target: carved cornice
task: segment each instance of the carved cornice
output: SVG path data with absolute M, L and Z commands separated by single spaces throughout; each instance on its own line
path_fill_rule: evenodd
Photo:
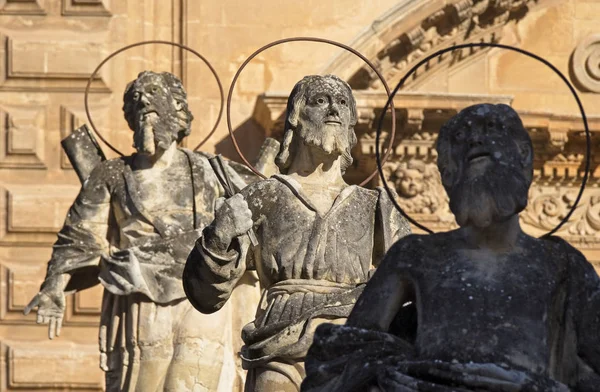
M 513 21 L 519 21 L 534 7 L 539 7 L 550 2 L 546 0 L 456 0 L 452 1 L 435 0 L 427 2 L 403 1 L 394 9 L 373 23 L 371 27 L 350 45 L 361 52 L 375 64 L 388 83 L 396 83 L 400 77 L 422 58 L 443 48 L 457 43 L 486 42 L 496 43 L 500 40 L 504 26 Z M 349 54 L 343 53 L 335 59 L 323 72 L 338 75 L 348 81 L 354 89 L 381 88 L 379 79 L 371 69 Z M 415 73 L 405 86 L 408 87 L 425 73 L 429 75 L 436 70 L 463 62 L 466 59 L 485 52 L 490 49 L 471 48 L 446 54 L 428 63 Z

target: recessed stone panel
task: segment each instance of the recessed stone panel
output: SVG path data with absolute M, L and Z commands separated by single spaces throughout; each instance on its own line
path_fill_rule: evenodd
M 70 185 L 51 185 L 42 185 L 12 186 L 8 188 L 8 220 L 7 231 L 12 233 L 19 232 L 45 232 L 56 233 L 62 226 L 68 209 L 73 202 L 79 190 L 79 187 Z
M 44 156 L 45 139 L 44 130 L 46 127 L 46 119 L 45 108 L 40 106 L 4 106 L 0 108 L 0 168 L 45 169 Z
M 111 16 L 111 12 L 109 10 L 109 0 L 62 0 L 62 16 Z
M 94 35 L 76 34 L 70 31 L 57 31 L 46 34 L 38 34 L 34 36 L 20 32 L 18 33 L 0 34 L 0 43 L 2 50 L 0 54 L 0 91 L 57 91 L 61 92 L 84 91 L 89 77 L 106 54 L 104 50 L 105 42 L 102 36 Z M 90 88 L 93 92 L 110 92 L 101 75 L 97 75 Z
M 0 289 L 1 297 L 7 300 L 0 302 L 0 323 L 4 324 L 19 323 L 35 323 L 35 315 L 24 316 L 22 312 L 25 307 L 38 291 L 45 274 L 45 264 L 33 266 L 27 265 L 16 265 L 0 265 Z
M 7 356 L 8 390 L 19 389 L 53 390 L 62 388 L 70 390 L 79 389 L 98 391 L 102 390 L 102 381 L 103 375 L 98 365 L 98 345 L 86 345 L 54 340 L 41 342 L 3 342 Z
M 46 13 L 43 6 L 43 0 L 0 0 L 0 14 L 7 15 L 45 15 Z

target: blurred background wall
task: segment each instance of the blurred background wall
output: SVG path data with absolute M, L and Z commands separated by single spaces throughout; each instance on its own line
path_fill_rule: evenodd
M 0 391 L 102 391 L 104 378 L 98 367 L 97 330 L 101 289 L 97 287 L 70 297 L 62 337 L 48 342 L 46 326 L 35 325 L 35 315 L 23 316 L 21 312 L 41 284 L 54 240 L 80 184 L 60 146 L 60 140 L 86 121 L 82 97 L 88 77 L 102 59 L 119 47 L 142 40 L 168 40 L 188 45 L 209 58 L 219 74 L 226 92 L 237 68 L 257 48 L 272 41 L 291 36 L 319 36 L 351 45 L 375 63 L 391 87 L 420 59 L 448 45 L 469 42 L 499 42 L 531 51 L 549 60 L 575 85 L 587 112 L 595 154 L 589 185 L 576 212 L 559 234 L 585 253 L 589 260 L 600 266 L 600 27 L 600 2 L 593 0 L 337 0 L 326 1 L 238 0 L 0 0 Z M 384 172 L 399 194 L 399 203 L 416 219 L 433 230 L 447 230 L 455 226 L 435 165 L 434 140 L 441 124 L 463 107 L 480 102 L 509 103 L 520 113 L 535 145 L 535 181 L 527 210 L 521 215 L 526 232 L 540 236 L 554 227 L 572 206 L 583 175 L 584 129 L 575 100 L 559 77 L 544 65 L 517 53 L 487 48 L 449 53 L 422 66 L 395 98 L 398 134 Z M 233 94 L 231 113 L 233 126 L 245 153 L 252 158 L 266 136 L 280 138 L 286 98 L 294 83 L 306 74 L 335 73 L 349 81 L 355 91 L 359 111 L 358 144 L 354 150 L 355 162 L 346 175 L 349 182 L 358 183 L 375 169 L 374 130 L 387 97 L 377 77 L 358 58 L 335 47 L 314 43 L 292 43 L 266 50 L 246 67 Z M 143 70 L 170 71 L 181 78 L 188 92 L 190 107 L 194 115 L 193 131 L 185 146 L 194 147 L 213 126 L 219 111 L 219 93 L 210 71 L 200 60 L 180 49 L 166 46 L 144 46 L 125 52 L 106 64 L 92 84 L 90 103 L 93 120 L 104 136 L 126 155 L 132 152 L 131 134 L 122 115 L 122 93 L 127 83 Z M 203 148 L 238 160 L 228 138 L 225 120 L 221 122 L 217 133 Z M 389 114 L 383 128 L 389 136 Z M 103 145 L 107 157 L 116 156 Z M 380 185 L 376 176 L 368 186 Z

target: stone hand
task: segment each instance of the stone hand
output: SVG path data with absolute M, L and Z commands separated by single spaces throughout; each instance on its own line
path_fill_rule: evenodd
M 216 203 L 214 230 L 214 234 L 219 240 L 222 249 L 227 249 L 233 238 L 240 236 L 248 232 L 253 226 L 252 213 L 242 195 L 237 194 L 226 200 L 222 198 L 218 199 Z
M 49 324 L 49 339 L 60 336 L 63 318 L 66 305 L 66 300 L 64 290 L 61 284 L 62 276 L 57 277 L 46 281 L 39 293 L 37 293 L 23 311 L 26 316 L 33 308 L 38 307 L 37 314 L 37 324 Z

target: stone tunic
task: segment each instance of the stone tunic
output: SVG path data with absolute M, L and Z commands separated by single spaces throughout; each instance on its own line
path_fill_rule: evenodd
M 66 290 L 81 290 L 98 283 L 98 276 L 106 289 L 116 295 L 125 295 L 137 292 L 144 294 L 157 304 L 185 298 L 180 282 L 185 260 L 199 230 L 212 220 L 215 201 L 223 192 L 206 159 L 202 155 L 186 152 L 190 165 L 183 167 L 172 181 L 178 183 L 181 195 L 174 205 L 161 206 L 159 211 L 149 209 L 143 196 L 144 189 L 137 183 L 130 166 L 133 156 L 105 161 L 97 166 L 83 185 L 79 194 L 69 211 L 63 227 L 58 235 L 48 267 L 47 277 L 68 272 L 73 275 Z
M 370 295 L 378 295 L 377 277 L 392 276 L 399 281 L 405 276 L 414 283 L 418 313 L 418 331 L 412 335 L 399 334 L 392 326 L 386 332 L 368 326 L 370 307 L 365 307 L 364 326 L 321 326 L 315 332 L 314 341 L 306 360 L 307 376 L 302 386 L 304 392 L 361 390 L 376 384 L 381 390 L 422 391 L 521 391 L 588 392 L 597 391 L 600 384 L 600 278 L 583 255 L 560 238 L 534 239 L 527 237 L 519 242 L 520 251 L 511 253 L 492 264 L 480 260 L 474 263 L 458 257 L 453 249 L 461 239 L 451 232 L 422 236 L 408 236 L 391 248 L 368 288 Z M 401 308 L 395 318 L 401 318 L 409 314 Z
M 289 176 L 277 175 L 270 179 L 252 184 L 241 192 L 247 201 L 252 214 L 259 245 L 252 249 L 246 235 L 236 238 L 225 255 L 208 248 L 203 238 L 199 239 L 187 262 L 184 274 L 184 286 L 189 299 L 196 308 L 206 312 L 216 311 L 226 302 L 237 280 L 248 269 L 256 269 L 264 293 L 254 321 L 244 327 L 242 336 L 246 344 L 242 353 L 247 366 L 256 366 L 275 358 L 303 359 L 312 340 L 311 321 L 316 318 L 338 319 L 347 317 L 370 274 L 390 246 L 399 238 L 409 233 L 409 226 L 395 209 L 384 190 L 370 190 L 356 186 L 348 186 L 338 195 L 329 211 L 322 216 L 303 192 L 301 185 Z
M 183 163 L 179 167 L 169 167 L 169 189 L 149 191 L 155 184 L 150 181 L 143 182 L 135 176 L 131 167 L 133 156 L 114 159 L 102 162 L 93 170 L 70 209 L 63 227 L 59 233 L 48 265 L 47 278 L 66 273 L 72 274 L 66 292 L 83 290 L 100 282 L 104 287 L 99 337 L 102 367 L 107 373 L 107 390 L 129 390 L 135 387 L 135 377 L 131 377 L 133 363 L 139 360 L 140 345 L 148 346 L 162 344 L 163 335 L 194 339 L 206 339 L 224 348 L 226 337 L 216 337 L 211 325 L 202 325 L 195 319 L 188 326 L 182 317 L 175 318 L 171 314 L 187 312 L 187 303 L 181 282 L 185 260 L 202 228 L 212 220 L 215 201 L 224 193 L 207 159 L 209 155 L 181 149 L 178 159 Z M 235 166 L 240 175 L 227 164 L 227 169 L 236 187 L 243 188 L 247 181 L 257 179 L 240 166 Z M 157 202 L 155 196 L 167 191 L 176 192 L 171 203 Z M 152 326 L 151 318 L 162 313 L 161 325 Z M 230 322 L 228 313 L 219 317 L 220 323 Z M 218 367 L 204 369 L 217 374 L 209 377 L 218 378 Z M 256 303 L 256 298 L 248 298 L 249 302 Z M 232 350 L 229 361 L 235 361 Z

